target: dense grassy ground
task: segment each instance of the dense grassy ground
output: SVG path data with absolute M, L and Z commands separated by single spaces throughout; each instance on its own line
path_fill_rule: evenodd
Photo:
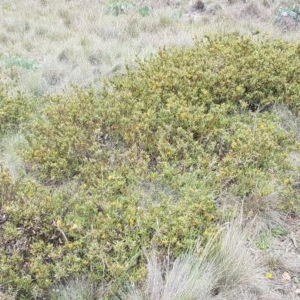
M 193 2 L 185 1 L 153 1 L 149 0 L 141 1 L 95 1 L 91 3 L 87 1 L 27 1 L 25 6 L 21 1 L 10 1 L 2 0 L 1 5 L 1 27 L 0 32 L 1 62 L 2 70 L 5 74 L 5 81 L 17 81 L 18 87 L 37 95 L 65 89 L 72 83 L 83 85 L 98 81 L 99 77 L 105 76 L 123 68 L 125 62 L 132 62 L 136 55 L 144 57 L 156 51 L 161 45 L 191 45 L 193 36 L 209 32 L 225 32 L 238 31 L 244 34 L 255 33 L 259 31 L 266 32 L 272 36 L 296 41 L 299 37 L 298 30 L 284 30 L 293 29 L 293 18 L 287 17 L 278 24 L 274 24 L 280 7 L 291 7 L 298 1 L 235 1 L 231 4 L 226 1 L 205 1 L 205 12 L 193 9 Z M 286 24 L 290 24 L 290 28 Z
M 299 293 L 300 263 L 298 251 L 299 233 L 299 110 L 300 72 L 298 18 L 300 7 L 296 1 L 172 1 L 40 1 L 2 1 L 0 5 L 1 21 L 0 38 L 1 88 L 0 95 L 0 299 L 226 299 L 296 299 Z

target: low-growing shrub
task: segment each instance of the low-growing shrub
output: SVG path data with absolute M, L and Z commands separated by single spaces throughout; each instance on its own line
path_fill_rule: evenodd
M 47 99 L 47 104 L 38 116 L 31 122 L 29 131 L 27 138 L 30 144 L 29 153 L 29 159 L 30 161 L 28 165 L 32 171 L 39 173 L 41 179 L 51 182 L 56 182 L 68 179 L 78 173 L 78 168 L 82 165 L 84 161 L 88 161 L 94 151 L 93 148 L 97 143 L 95 131 L 99 126 L 101 118 L 99 111 L 99 102 L 91 89 L 87 92 L 77 90 L 76 95 L 66 96 L 55 96 Z
M 6 133 L 15 130 L 19 130 L 19 125 L 25 123 L 29 118 L 34 111 L 36 106 L 35 100 L 20 93 L 13 95 L 9 95 L 8 87 L 2 86 L 0 89 L 0 138 Z
M 106 12 L 111 15 L 115 16 L 119 16 L 120 15 L 125 14 L 131 11 L 135 11 L 141 15 L 143 17 L 149 16 L 151 13 L 151 8 L 148 6 L 144 6 L 138 5 L 138 4 L 131 1 L 115 0 L 109 2 Z
M 37 69 L 38 68 L 38 64 L 37 61 L 33 60 L 28 60 L 19 56 L 8 56 L 10 57 L 6 57 L 4 62 L 5 66 L 5 68 L 10 69 L 14 67 L 19 67 L 28 70 L 33 71 Z
M 191 246 L 201 231 L 203 237 L 208 237 L 214 230 L 214 226 L 211 222 L 215 215 L 215 210 L 211 202 L 210 196 L 204 191 L 190 192 L 191 198 L 186 192 L 181 193 L 183 198 L 178 200 L 168 191 L 159 186 L 155 188 L 156 197 L 155 202 L 147 195 L 147 191 L 140 190 L 135 192 L 132 185 L 119 192 L 120 183 L 113 183 L 117 178 L 109 178 L 104 181 L 104 186 L 111 184 L 110 194 L 117 184 L 113 195 L 106 195 L 106 191 L 84 184 L 80 187 L 77 182 L 67 188 L 55 189 L 44 186 L 32 180 L 24 179 L 16 183 L 10 182 L 7 173 L 3 173 L 2 182 L 8 187 L 5 191 L 2 187 L 1 228 L 0 238 L 1 242 L 0 258 L 1 270 L 0 281 L 4 287 L 12 286 L 19 290 L 19 294 L 28 297 L 33 294 L 33 290 L 41 295 L 41 291 L 49 289 L 52 283 L 74 276 L 86 274 L 93 280 L 115 280 L 122 283 L 139 279 L 145 275 L 144 259 L 142 249 L 146 247 L 158 247 L 159 253 L 167 253 L 169 247 L 173 249 L 172 255 L 177 255 L 183 250 Z
M 107 12 L 107 13 L 115 16 L 119 16 L 120 14 L 124 14 L 131 10 L 134 6 L 135 5 L 131 2 L 127 1 L 120 1 L 116 0 L 118 1 L 111 1 L 111 2 L 108 7 Z
M 26 296 L 48 290 L 51 285 L 76 275 L 112 283 L 119 286 L 129 281 L 136 281 L 146 275 L 146 270 L 143 249 L 156 248 L 160 256 L 176 257 L 191 246 L 200 235 L 204 241 L 215 232 L 219 216 L 215 202 L 220 193 L 229 193 L 237 197 L 262 196 L 272 192 L 272 183 L 279 181 L 286 168 L 285 158 L 288 150 L 294 143 L 294 136 L 283 127 L 271 109 L 272 105 L 280 103 L 298 114 L 299 104 L 299 46 L 278 41 L 256 41 L 236 35 L 209 37 L 196 41 L 194 47 L 163 49 L 156 55 L 145 61 L 138 61 L 136 67 L 128 67 L 126 74 L 115 76 L 105 83 L 100 95 L 92 90 L 75 90 L 73 94 L 45 98 L 38 115 L 23 127 L 29 145 L 21 151 L 25 161 L 27 174 L 13 182 L 6 175 L 1 177 L 7 188 L 1 188 L 1 211 L 7 217 L 1 226 L 1 281 L 4 286 L 12 286 Z

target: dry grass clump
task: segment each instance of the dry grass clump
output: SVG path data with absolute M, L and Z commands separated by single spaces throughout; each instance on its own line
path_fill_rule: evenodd
M 243 299 L 257 299 L 264 293 L 268 292 L 267 283 L 266 279 L 262 276 L 262 272 L 259 262 L 256 261 L 247 246 L 246 238 L 245 234 L 239 229 L 235 225 L 231 224 L 227 230 L 221 234 L 221 239 L 218 241 L 220 233 L 212 238 L 208 243 L 200 255 L 195 251 L 183 254 L 175 260 L 172 264 L 162 267 L 154 253 L 148 257 L 148 277 L 145 285 L 140 288 L 133 288 L 123 299 L 138 300 L 144 299 L 154 300 L 199 299 L 241 299 L 239 295 L 244 294 Z
M 97 290 L 94 284 L 90 282 L 87 278 L 75 278 L 68 281 L 64 284 L 57 286 L 54 290 L 52 295 L 52 299 L 63 300 L 85 300 L 100 299 L 102 298 L 97 298 Z
M 142 17 L 137 8 L 116 16 L 109 9 L 114 1 L 103 1 L 89 2 L 81 0 L 76 2 L 62 1 L 27 1 L 26 6 L 16 0 L 2 3 L 0 8 L 1 22 L 0 39 L 2 40 L 1 49 L 3 54 L 0 58 L 1 68 L 4 73 L 13 80 L 17 80 L 19 87 L 35 94 L 41 94 L 57 91 L 68 87 L 71 83 L 84 84 L 91 83 L 96 79 L 111 73 L 114 67 L 119 64 L 125 65 L 125 61 L 132 61 L 137 53 L 143 57 L 159 47 L 163 40 L 162 36 L 172 36 L 177 39 L 177 32 L 171 32 L 169 28 L 176 24 L 171 8 L 160 7 L 151 11 L 151 17 Z M 23 63 L 8 64 L 14 57 L 18 57 Z M 26 62 L 35 60 L 36 68 L 32 69 Z

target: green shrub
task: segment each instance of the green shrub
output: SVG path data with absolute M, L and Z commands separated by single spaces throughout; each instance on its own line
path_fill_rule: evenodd
M 286 7 L 280 7 L 278 10 L 278 12 L 279 16 L 284 17 L 291 17 L 296 20 L 297 20 L 300 13 L 300 10 L 299 5 L 295 4 L 294 5 Z
M 34 71 L 38 68 L 38 64 L 37 61 L 33 60 L 29 60 L 21 57 L 19 56 L 10 56 L 5 58 L 5 68 L 10 69 L 14 67 L 19 67 L 27 70 Z
M 85 185 L 79 186 L 77 182 L 72 186 L 54 190 L 53 188 L 45 187 L 31 180 L 25 179 L 13 184 L 4 173 L 2 182 L 7 186 L 8 193 L 4 191 L 2 195 L 2 214 L 6 216 L 6 220 L 2 225 L 0 258 L 1 270 L 0 281 L 5 286 L 12 286 L 18 290 L 20 295 L 30 296 L 34 290 L 47 290 L 51 285 L 71 276 L 87 274 L 94 280 L 118 280 L 118 282 L 135 281 L 145 275 L 144 259 L 142 249 L 146 247 L 158 247 L 159 253 L 167 253 L 169 247 L 175 248 L 176 252 L 171 252 L 177 255 L 184 249 L 190 247 L 201 231 L 204 237 L 210 235 L 209 230 L 213 231 L 212 219 L 215 215 L 215 210 L 208 195 L 202 191 L 202 195 L 197 191 L 182 192 L 183 198 L 179 200 L 167 190 L 158 184 L 152 191 L 155 195 L 155 204 L 147 193 L 151 188 L 148 182 L 148 189 L 143 191 L 142 187 L 133 192 L 137 187 L 130 186 L 120 195 L 115 191 L 114 197 L 106 199 L 105 191 Z M 114 185 L 114 178 L 108 178 L 109 182 L 103 183 Z
M 124 1 L 114 0 L 113 2 L 112 0 L 108 7 L 107 12 L 107 13 L 116 16 L 120 16 L 118 15 L 124 14 L 131 10 L 135 6 L 132 2 L 128 1 Z
M 166 164 L 173 165 L 182 172 L 198 172 L 198 176 L 209 177 L 213 183 L 215 178 L 224 189 L 224 182 L 231 184 L 237 181 L 245 181 L 242 185 L 238 182 L 238 193 L 244 195 L 248 193 L 258 184 L 268 181 L 273 170 L 282 168 L 285 157 L 284 148 L 293 142 L 293 137 L 280 127 L 279 122 L 270 110 L 273 104 L 283 103 L 298 114 L 299 102 L 297 96 L 299 88 L 298 66 L 300 62 L 298 56 L 298 46 L 278 41 L 254 42 L 250 39 L 236 35 L 209 37 L 203 41 L 196 41 L 195 47 L 189 48 L 162 49 L 159 54 L 145 62 L 138 62 L 138 70 L 129 69 L 125 76 L 121 75 L 111 81 L 109 86 L 104 92 L 103 115 L 108 135 L 129 145 L 136 145 L 147 153 L 158 169 Z
M 9 131 L 16 130 L 18 129 L 20 124 L 25 123 L 30 117 L 34 110 L 36 106 L 36 102 L 29 97 L 27 97 L 20 93 L 18 93 L 15 95 L 10 95 L 7 87 L 4 86 L 0 88 L 0 138 Z
M 299 108 L 299 69 L 298 46 L 277 41 L 256 42 L 237 35 L 210 37 L 195 42 L 195 47 L 164 49 L 145 62 L 137 61 L 137 68 L 128 68 L 126 74 L 116 76 L 106 82 L 100 95 L 91 90 L 76 89 L 72 95 L 53 96 L 46 99 L 38 115 L 23 127 L 29 146 L 22 151 L 28 173 L 14 183 L 3 173 L 3 182 L 6 187 L 0 189 L 2 210 L 8 219 L 1 225 L 1 282 L 6 286 L 12 286 L 25 295 L 33 295 L 33 291 L 46 290 L 53 284 L 76 274 L 120 285 L 127 281 L 135 281 L 144 276 L 146 271 L 142 250 L 156 248 L 159 255 L 177 256 L 192 245 L 199 236 L 205 241 L 215 230 L 219 216 L 214 200 L 222 193 L 243 197 L 272 193 L 269 183 L 279 181 L 286 168 L 285 159 L 287 150 L 294 144 L 294 136 L 283 129 L 271 109 L 273 104 L 281 103 L 296 112 Z
M 151 13 L 151 9 L 149 6 L 145 6 L 139 5 L 131 1 L 126 1 L 120 0 L 122 1 L 117 0 L 113 0 L 109 2 L 106 12 L 111 15 L 115 16 L 119 16 L 120 15 L 125 14 L 131 11 L 135 11 L 136 12 L 143 17 L 148 17 Z
M 30 133 L 26 136 L 30 145 L 29 153 L 30 165 L 31 170 L 40 174 L 40 178 L 49 182 L 56 182 L 70 178 L 78 173 L 78 169 L 83 162 L 89 160 L 94 151 L 92 147 L 96 144 L 95 135 L 95 131 L 98 127 L 100 122 L 99 108 L 98 101 L 92 90 L 86 92 L 78 90 L 73 96 L 55 96 L 48 99 L 46 105 L 39 115 L 30 123 Z

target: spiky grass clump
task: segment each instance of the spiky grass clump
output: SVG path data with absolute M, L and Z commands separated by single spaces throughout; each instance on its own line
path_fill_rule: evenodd
M 96 290 L 97 290 L 93 283 L 89 282 L 88 279 L 84 278 L 74 278 L 76 279 L 67 280 L 69 281 L 64 284 L 62 284 L 56 287 L 55 290 L 51 296 L 51 299 L 56 300 L 89 300 L 96 299 Z
M 257 297 L 266 291 L 266 281 L 263 277 L 259 262 L 254 259 L 247 246 L 246 239 L 246 235 L 233 223 L 225 233 L 223 232 L 221 238 L 219 234 L 210 239 L 206 246 L 200 255 L 195 251 L 180 255 L 172 264 L 162 267 L 157 257 L 153 254 L 148 257 L 148 275 L 146 283 L 141 289 L 133 289 L 123 299 L 138 300 L 155 300 L 208 299 L 239 299 L 242 290 L 247 296 Z

